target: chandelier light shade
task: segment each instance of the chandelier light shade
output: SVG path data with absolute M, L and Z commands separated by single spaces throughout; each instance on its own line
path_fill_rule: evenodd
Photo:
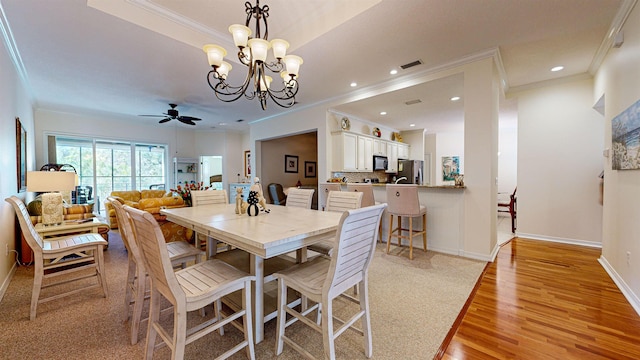
M 238 50 L 237 56 L 240 63 L 248 68 L 244 83 L 239 86 L 232 86 L 226 81 L 232 66 L 223 59 L 228 54 L 225 49 L 217 45 L 206 44 L 203 49 L 207 56 L 209 64 L 213 69 L 208 72 L 207 79 L 208 83 L 219 100 L 226 102 L 234 102 L 243 96 L 250 100 L 257 98 L 260 102 L 262 109 L 266 110 L 267 102 L 269 98 L 279 106 L 289 108 L 295 104 L 295 97 L 298 91 L 298 79 L 299 69 L 304 61 L 298 56 L 286 54 L 289 44 L 286 40 L 278 39 L 268 40 L 268 28 L 267 19 L 269 15 L 269 9 L 268 4 L 260 7 L 259 0 L 255 0 L 257 5 L 253 6 L 250 2 L 245 2 L 246 21 L 245 25 L 235 24 L 228 28 L 233 37 L 234 43 Z M 283 83 L 276 89 L 271 88 L 273 78 L 279 75 Z M 268 61 L 269 50 L 271 50 L 274 60 Z M 249 27 L 253 18 L 255 22 L 254 31 Z M 267 75 L 267 70 L 274 73 L 274 77 Z M 264 34 L 261 30 L 264 26 Z

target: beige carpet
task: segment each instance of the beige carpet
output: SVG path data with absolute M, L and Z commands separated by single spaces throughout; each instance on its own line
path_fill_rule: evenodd
M 97 290 L 39 305 L 37 318 L 32 322 L 28 318 L 34 267 L 19 267 L 0 305 L 0 358 L 13 359 L 143 359 L 146 326 L 142 326 L 139 344 L 129 346 L 128 323 L 124 321 L 125 311 L 123 303 L 126 274 L 126 254 L 118 234 L 111 231 L 109 248 L 105 253 L 109 291 L 109 297 L 104 299 Z M 486 263 L 432 252 L 414 251 L 415 259 L 409 262 L 406 249 L 400 256 L 385 254 L 380 244 L 370 270 L 369 286 L 373 335 L 373 357 L 377 359 L 428 359 L 433 357 L 465 302 Z M 238 341 L 242 333 L 229 326 L 224 337 L 215 332 L 187 346 L 186 359 L 212 358 L 230 348 L 232 342 Z M 336 341 L 337 359 L 364 359 L 362 336 L 348 330 Z M 318 357 L 323 358 L 322 337 L 300 324 L 294 324 L 287 333 L 303 341 L 306 348 Z M 275 359 L 275 321 L 271 321 L 265 328 L 265 340 L 256 346 L 256 359 Z M 339 299 L 334 306 L 338 315 L 357 309 L 354 304 Z M 285 351 L 278 359 L 300 359 L 299 355 L 285 344 Z M 169 359 L 171 353 L 165 347 L 156 351 L 154 359 Z M 190 322 L 202 320 L 196 312 L 190 315 Z M 244 359 L 244 353 L 239 353 L 233 359 Z M 171 316 L 165 320 L 170 324 Z

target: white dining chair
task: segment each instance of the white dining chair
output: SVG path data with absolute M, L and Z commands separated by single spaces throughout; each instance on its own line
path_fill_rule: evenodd
M 103 250 L 109 243 L 97 233 L 89 233 L 43 239 L 34 227 L 24 202 L 15 195 L 5 199 L 14 209 L 25 240 L 34 254 L 34 280 L 32 290 L 29 320 L 35 320 L 38 304 L 74 295 L 82 291 L 99 287 L 104 297 L 108 296 L 107 284 L 105 272 Z M 41 296 L 41 290 L 54 288 L 58 291 L 47 291 L 46 296 Z M 96 283 L 88 282 L 87 278 L 96 278 Z M 72 282 L 78 285 L 74 287 L 67 286 Z
M 337 231 L 337 239 L 332 257 L 317 257 L 311 261 L 299 264 L 289 269 L 274 274 L 278 281 L 278 303 L 276 355 L 281 355 L 285 342 L 305 357 L 313 357 L 284 333 L 286 328 L 299 320 L 323 335 L 324 352 L 325 358 L 335 360 L 335 339 L 347 329 L 355 330 L 364 336 L 364 353 L 367 358 L 372 357 L 372 340 L 368 294 L 368 271 L 374 253 L 379 223 L 386 203 L 359 209 L 349 210 L 343 213 Z M 358 301 L 360 310 L 348 320 L 335 319 L 341 326 L 334 331 L 334 321 L 332 301 L 354 285 L 359 288 Z M 287 291 L 288 287 L 316 303 L 300 313 L 287 305 Z M 320 325 L 308 318 L 314 309 L 320 312 Z M 362 329 L 357 329 L 353 325 L 360 318 L 362 323 Z M 292 315 L 291 319 L 287 321 L 287 314 Z
M 424 251 L 427 252 L 427 230 L 426 207 L 420 204 L 417 185 L 409 184 L 386 184 L 386 190 L 388 207 L 387 211 L 389 214 L 389 235 L 387 241 L 387 254 L 389 253 L 392 240 L 394 237 L 398 239 L 398 247 L 402 246 L 401 242 L 403 238 L 409 240 L 409 259 L 413 260 L 413 237 L 422 234 Z M 416 232 L 413 228 L 413 219 L 416 217 L 422 217 L 422 228 Z M 408 228 L 402 228 L 402 217 L 408 217 Z M 394 215 L 397 219 L 397 225 L 394 229 L 393 220 Z M 403 231 L 408 232 L 408 235 L 402 235 Z
M 343 212 L 349 210 L 360 208 L 362 203 L 363 193 L 361 192 L 357 192 L 329 191 L 325 211 Z M 335 239 L 331 239 L 316 243 L 308 246 L 308 249 L 326 256 L 331 256 L 334 246 Z
M 167 245 L 157 222 L 150 213 L 126 206 L 124 208 L 130 219 L 137 243 L 141 250 L 146 268 L 151 279 L 151 290 L 149 315 L 146 344 L 146 359 L 152 360 L 154 349 L 161 344 L 156 344 L 157 335 L 171 350 L 171 359 L 183 359 L 186 345 L 216 330 L 222 330 L 223 326 L 231 323 L 243 332 L 245 339 L 222 355 L 223 359 L 245 348 L 247 359 L 255 359 L 252 324 L 251 305 L 251 282 L 256 278 L 220 260 L 211 259 L 174 272 L 167 249 Z M 233 314 L 224 317 L 218 316 L 198 324 L 189 323 L 192 327 L 187 330 L 187 312 L 201 309 L 236 291 L 242 291 L 242 307 Z M 162 298 L 173 305 L 173 331 L 167 331 L 160 321 L 160 306 Z M 242 317 L 242 326 L 232 323 Z
M 319 188 L 318 199 L 319 205 L 318 209 L 324 211 L 326 206 L 329 191 L 341 191 L 341 185 L 338 183 L 321 183 L 320 185 L 319 183 Z
M 204 205 L 219 204 L 229 204 L 227 190 L 196 190 L 191 192 L 191 201 L 193 207 Z M 206 240 L 206 249 L 207 257 L 209 258 L 216 255 L 218 247 L 219 241 L 205 234 L 196 233 L 195 238 L 195 244 L 197 248 L 201 248 L 202 239 Z
M 299 207 L 303 208 L 310 209 L 312 204 L 313 199 L 313 195 L 315 191 L 314 189 L 309 189 L 291 188 L 288 192 L 286 206 L 293 207 Z
M 114 209 L 119 226 L 118 228 L 124 245 L 127 251 L 128 261 L 128 270 L 127 281 L 125 291 L 125 320 L 130 320 L 130 341 L 132 345 L 138 343 L 138 335 L 141 322 L 145 320 L 142 317 L 145 297 L 148 297 L 147 284 L 147 273 L 141 251 L 136 241 L 129 217 L 124 210 L 124 206 L 121 202 L 114 198 L 108 196 L 107 200 L 110 201 Z M 192 246 L 188 243 L 184 241 L 174 241 L 167 244 L 167 251 L 173 267 L 185 268 L 188 262 L 198 263 L 205 254 L 204 252 Z M 221 303 L 218 301 L 214 310 L 218 315 Z M 132 307 L 131 316 L 129 314 Z

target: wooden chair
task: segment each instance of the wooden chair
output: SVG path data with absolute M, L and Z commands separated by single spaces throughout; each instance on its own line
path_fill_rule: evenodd
M 413 260 L 413 236 L 422 235 L 423 241 L 424 251 L 427 252 L 427 240 L 426 207 L 419 204 L 418 190 L 417 185 L 407 184 L 387 184 L 386 188 L 389 219 L 389 235 L 387 241 L 387 255 L 389 252 L 393 236 L 398 239 L 398 247 L 402 246 L 401 239 L 409 239 L 409 259 Z M 422 217 L 422 230 L 415 232 L 413 229 L 413 217 Z M 408 228 L 402 228 L 402 217 L 409 217 L 409 224 Z M 393 229 L 393 218 L 394 214 L 397 218 L 397 227 Z M 409 235 L 402 235 L 402 231 L 408 231 Z
M 163 235 L 156 221 L 150 213 L 126 206 L 123 208 L 129 216 L 135 233 L 135 237 L 143 255 L 145 265 L 151 279 L 151 296 L 146 345 L 146 358 L 150 360 L 156 347 L 156 336 L 159 335 L 161 339 L 171 350 L 173 359 L 183 359 L 186 345 L 228 324 L 238 327 L 244 334 L 244 340 L 223 354 L 220 358 L 226 358 L 246 347 L 248 359 L 255 359 L 255 354 L 252 334 L 251 297 L 251 281 L 256 278 L 216 259 L 208 260 L 174 272 Z M 187 329 L 187 312 L 200 309 L 238 290 L 242 290 L 242 309 L 222 319 L 218 316 Z M 174 318 L 172 335 L 159 322 L 161 296 L 173 305 Z M 233 321 L 242 317 L 242 327 Z
M 119 231 L 127 252 L 128 258 L 128 269 L 127 282 L 125 290 L 125 320 L 131 319 L 130 334 L 130 340 L 132 345 L 137 344 L 139 330 L 142 320 L 143 303 L 148 294 L 146 284 L 147 273 L 141 251 L 136 241 L 129 217 L 124 210 L 123 205 L 116 199 L 108 196 L 107 200 L 110 201 L 114 208 L 119 226 Z M 187 261 L 199 262 L 204 253 L 184 241 L 174 241 L 167 244 L 167 249 L 171 262 L 174 267 L 179 266 L 185 269 Z M 129 308 L 133 305 L 131 316 L 129 316 Z M 220 309 L 219 303 L 216 312 Z
M 318 198 L 319 204 L 318 209 L 324 211 L 326 206 L 329 191 L 341 191 L 341 185 L 338 183 L 323 183 L 319 184 L 319 189 Z
M 305 189 L 293 188 L 288 191 L 287 197 L 286 206 L 296 207 L 300 207 L 310 209 L 312 204 L 313 199 L 313 195 L 315 191 L 314 189 Z
M 196 191 L 191 191 L 191 196 L 192 206 L 208 205 L 213 204 L 229 204 L 227 190 L 198 190 Z M 195 245 L 199 250 L 201 247 L 201 242 L 200 238 L 206 236 L 206 250 L 208 258 L 214 256 L 217 252 L 219 242 L 211 237 L 201 234 L 196 233 L 195 238 Z
M 361 192 L 353 192 L 329 191 L 325 211 L 343 212 L 349 210 L 360 208 L 362 203 L 363 193 Z M 327 240 L 308 246 L 308 249 L 326 256 L 331 256 L 334 248 L 335 239 Z
M 334 253 L 331 258 L 319 257 L 275 274 L 278 281 L 278 305 L 276 355 L 281 355 L 285 342 L 307 358 L 314 358 L 311 354 L 285 335 L 285 328 L 299 320 L 323 335 L 325 358 L 335 359 L 335 347 L 334 340 L 347 329 L 351 328 L 364 335 L 364 353 L 369 359 L 372 355 L 372 341 L 368 295 L 368 270 L 374 253 L 379 223 L 386 204 L 382 204 L 344 212 L 338 227 Z M 334 319 L 342 325 L 334 332 L 333 300 L 347 290 L 357 285 L 359 290 L 358 299 L 360 310 L 348 320 Z M 317 304 L 301 313 L 286 305 L 287 291 L 288 287 L 313 301 Z M 315 308 L 321 313 L 321 326 L 307 317 Z M 362 329 L 357 329 L 351 325 L 362 318 Z M 287 322 L 286 314 L 294 317 Z
M 38 304 L 76 294 L 81 291 L 87 290 L 97 287 L 101 287 L 104 297 L 108 297 L 103 255 L 104 247 L 109 244 L 98 233 L 92 233 L 43 239 L 36 230 L 30 219 L 29 214 L 23 201 L 14 196 L 4 199 L 13 206 L 25 239 L 34 254 L 34 280 L 30 310 L 30 321 L 35 319 Z M 40 298 L 40 294 L 43 289 L 84 279 L 94 277 L 98 282 L 93 284 L 89 283 L 77 288 L 61 293 Z M 63 279 L 46 283 L 50 279 L 57 279 L 63 275 Z M 91 269 L 91 273 L 87 275 L 86 269 Z M 65 275 L 76 274 L 72 277 Z
M 517 219 L 517 200 L 516 196 L 517 186 L 509 197 L 509 201 L 502 200 L 499 198 L 497 203 L 498 207 L 498 212 L 509 213 L 511 217 L 511 221 L 512 225 L 511 224 L 512 233 L 515 233 L 516 229 Z

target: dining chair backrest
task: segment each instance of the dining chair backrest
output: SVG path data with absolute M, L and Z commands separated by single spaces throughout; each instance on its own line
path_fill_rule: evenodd
M 178 300 L 184 298 L 184 296 L 175 296 L 183 293 L 175 275 L 172 264 L 169 257 L 165 240 L 161 230 L 157 222 L 149 212 L 144 211 L 124 205 L 124 209 L 131 219 L 132 227 L 135 232 L 136 240 L 141 250 L 147 271 L 154 285 L 163 296 L 169 298 Z
M 347 210 L 356 209 L 361 207 L 362 203 L 363 193 L 361 192 L 333 191 L 329 191 L 326 204 L 325 211 L 343 212 Z
M 323 183 L 319 184 L 319 192 L 318 196 L 319 206 L 318 210 L 325 210 L 327 202 L 327 198 L 329 193 L 329 191 L 341 191 L 341 185 L 338 183 Z
M 208 205 L 213 204 L 225 204 L 229 203 L 228 199 L 228 195 L 226 190 L 197 190 L 195 191 L 191 191 L 191 196 L 192 206 Z
M 418 186 L 414 184 L 386 184 L 386 191 L 388 207 L 387 211 L 391 214 L 403 216 L 417 216 L 421 214 L 418 192 Z
M 286 206 L 294 207 L 298 207 L 310 209 L 312 204 L 313 199 L 313 195 L 315 191 L 314 189 L 309 189 L 291 188 L 288 192 L 287 197 Z
M 371 183 L 364 183 L 360 184 L 348 183 L 347 186 L 347 191 L 363 192 L 363 197 L 361 207 L 365 207 L 375 205 L 375 200 L 373 191 L 373 187 Z
M 378 235 L 380 219 L 387 204 L 380 204 L 364 208 L 348 210 L 343 213 L 337 230 L 337 234 L 328 274 L 323 287 L 323 293 L 327 291 L 329 295 L 342 293 L 359 282 L 366 277 L 373 256 Z
M 117 199 L 113 197 L 107 197 L 107 201 L 109 201 L 114 209 L 117 221 L 119 225 L 118 229 L 126 249 L 138 266 L 144 269 L 144 265 L 143 256 L 139 247 L 135 240 L 135 235 L 128 215 L 124 209 L 124 205 Z
M 281 184 L 277 183 L 270 183 L 268 186 L 268 191 L 271 198 L 272 203 L 276 205 L 285 205 L 287 197 L 284 192 L 283 187 Z
M 23 201 L 15 196 L 11 196 L 10 198 L 4 199 L 13 206 L 15 211 L 25 240 L 34 253 L 37 259 L 42 251 L 43 246 L 43 242 L 42 238 L 35 228 L 30 219 L 30 216 Z

